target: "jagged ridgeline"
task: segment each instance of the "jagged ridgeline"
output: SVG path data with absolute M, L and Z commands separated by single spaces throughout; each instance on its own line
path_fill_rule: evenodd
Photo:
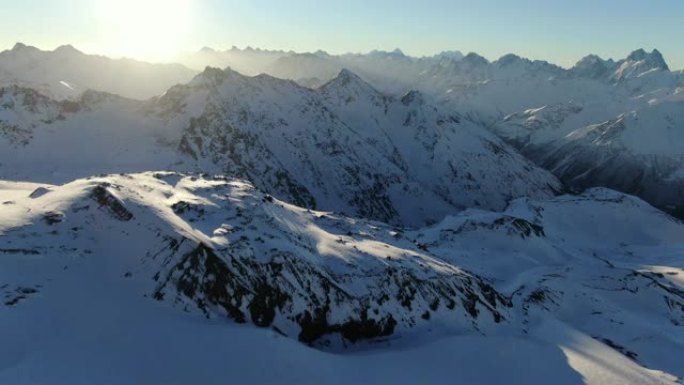
M 0 54 L 0 85 L 19 85 L 53 98 L 77 101 L 86 88 L 142 99 L 164 93 L 175 84 L 187 84 L 165 93 L 162 106 L 150 103 L 101 102 L 91 111 L 76 111 L 77 103 L 58 110 L 23 114 L 21 103 L 12 105 L 12 90 L 3 96 L 6 113 L 0 120 L 0 148 L 8 159 L 1 160 L 0 176 L 12 179 L 36 178 L 35 170 L 18 170 L 29 163 L 30 155 L 13 154 L 17 147 L 35 147 L 40 154 L 51 154 L 57 141 L 62 153 L 89 154 L 74 143 L 93 150 L 88 169 L 67 166 L 69 159 L 48 159 L 50 178 L 61 175 L 61 182 L 102 172 L 143 171 L 154 169 L 200 170 L 248 178 L 260 188 L 295 204 L 415 226 L 440 220 L 442 213 L 472 207 L 501 209 L 509 199 L 530 194 L 535 197 L 560 189 L 559 183 L 539 174 L 536 166 L 524 165 L 513 150 L 488 136 L 488 127 L 541 167 L 551 171 L 573 190 L 603 185 L 636 195 L 675 215 L 682 216 L 682 153 L 679 147 L 684 76 L 681 71 L 671 71 L 660 51 L 637 50 L 617 61 L 589 54 L 570 69 L 509 54 L 491 62 L 475 53 L 446 52 L 432 57 L 414 58 L 399 51 L 349 55 L 331 55 L 321 51 L 306 54 L 249 49 L 220 51 L 205 49 L 182 59 L 186 65 L 202 69 L 204 65 L 231 66 L 246 74 L 268 73 L 291 82 L 279 81 L 264 75 L 249 79 L 230 71 L 209 69 L 190 82 L 197 72 L 178 65 L 160 66 L 83 54 L 68 45 L 49 52 L 21 44 Z M 152 152 L 165 156 L 151 157 L 148 149 L 160 141 L 193 159 L 160 148 Z M 426 208 L 422 211 L 411 208 L 400 197 Z M 560 113 L 547 120 L 556 108 L 573 113 Z M 296 87 L 293 81 L 319 89 Z M 94 133 L 88 143 L 82 132 Z
M 403 249 L 384 241 L 399 239 L 387 225 L 307 210 L 279 201 L 243 182 L 223 179 L 206 179 L 169 173 L 149 173 L 87 179 L 56 187 L 38 187 L 21 201 L 5 205 L 8 211 L 32 204 L 44 207 L 26 216 L 18 216 L 17 221 L 39 219 L 35 224 L 3 237 L 8 245 L 23 245 L 22 249 L 4 248 L 0 251 L 5 253 L 64 258 L 65 263 L 80 263 L 72 258 L 78 255 L 114 258 L 112 268 L 121 271 L 123 279 L 137 279 L 150 297 L 214 318 L 227 317 L 235 322 L 272 328 L 285 335 L 316 346 L 334 348 L 354 343 L 399 335 L 414 328 L 424 328 L 431 318 L 448 320 L 454 329 L 477 330 L 508 321 L 511 301 L 497 292 L 487 280 L 458 268 L 422 250 L 415 243 Z
M 230 69 L 189 70 L 179 65 L 158 65 L 88 56 L 67 45 L 49 53 L 19 44 L 0 54 L 0 326 L 0 381 L 28 373 L 39 382 L 41 371 L 77 367 L 88 371 L 99 358 L 111 375 L 111 367 L 148 371 L 149 357 L 157 357 L 169 382 L 198 382 L 205 369 L 257 364 L 291 363 L 290 353 L 313 370 L 365 366 L 383 382 L 389 382 L 373 363 L 388 369 L 410 363 L 424 372 L 442 367 L 450 380 L 461 380 L 466 365 L 483 379 L 482 361 L 522 368 L 534 362 L 530 373 L 546 375 L 547 364 L 584 376 L 569 383 L 676 383 L 683 377 L 681 331 L 684 320 L 682 223 L 659 209 L 681 216 L 684 180 L 682 148 L 684 74 L 670 70 L 660 52 L 639 50 L 618 61 L 590 55 L 569 69 L 508 54 L 492 62 L 476 54 L 447 53 L 416 59 L 397 51 L 356 55 L 302 54 L 256 50 L 202 51 L 201 57 L 225 69 L 226 60 L 239 60 L 243 70 L 259 61 L 268 75 L 246 76 Z M 180 381 L 168 367 L 194 368 L 191 381 Z M 610 190 L 606 186 L 641 196 L 659 210 L 638 198 Z M 229 355 L 250 356 L 250 360 L 226 360 Z M 161 354 L 161 346 L 184 349 Z M 381 354 L 355 354 L 371 347 Z M 278 352 L 252 360 L 271 348 Z
M 63 105 L 46 97 L 38 104 L 31 102 L 25 88 L 10 88 L 3 91 L 8 117 L 4 122 L 13 129 L 3 135 L 0 174 L 10 178 L 62 182 L 70 178 L 110 172 L 168 169 L 183 171 L 199 171 L 242 178 L 278 198 L 306 208 L 334 211 L 399 225 L 420 226 L 441 220 L 445 215 L 470 207 L 501 210 L 512 199 L 520 197 L 549 198 L 563 189 L 554 176 L 534 165 L 486 129 L 465 119 L 456 112 L 434 107 L 422 93 L 413 91 L 399 98 L 384 95 L 349 71 L 343 71 L 333 80 L 316 90 L 265 75 L 246 77 L 233 71 L 208 68 L 188 84 L 173 87 L 161 97 L 143 103 L 97 92 L 87 92 L 65 109 Z M 29 169 L 30 159 L 39 155 L 46 166 L 38 173 Z M 78 165 L 70 154 L 78 154 Z

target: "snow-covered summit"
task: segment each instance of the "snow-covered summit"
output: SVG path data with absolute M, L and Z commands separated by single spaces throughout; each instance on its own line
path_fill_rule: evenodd
M 669 68 L 660 52 L 656 49 L 649 53 L 642 49 L 634 51 L 625 59 L 617 63 L 618 67 L 613 75 L 613 79 L 619 81 L 631 78 L 637 78 L 654 71 L 669 71 Z
M 674 384 L 683 374 L 679 359 L 684 350 L 677 338 L 684 316 L 681 261 L 682 224 L 635 198 L 601 188 L 548 200 L 517 199 L 503 212 L 469 210 L 423 229 L 409 230 L 371 221 L 304 209 L 278 200 L 241 180 L 163 172 L 88 177 L 58 186 L 0 181 L 0 292 L 0 335 L 4 341 L 0 379 L 16 383 L 31 373 L 31 378 L 89 380 L 97 382 L 107 376 L 112 354 L 129 379 L 142 375 L 140 362 L 152 362 L 146 353 L 161 359 L 160 367 L 146 368 L 146 376 L 184 378 L 188 364 L 195 372 L 195 360 L 177 359 L 179 349 L 188 347 L 184 335 L 211 337 L 192 353 L 203 365 L 220 351 L 222 360 L 249 365 L 244 353 L 256 343 L 269 349 L 266 359 L 296 351 L 300 359 L 295 340 L 337 356 L 305 349 L 316 361 L 324 356 L 338 364 L 387 358 L 393 363 L 416 350 L 439 356 L 452 370 L 442 378 L 446 383 L 465 376 L 475 382 L 490 378 L 490 367 L 464 370 L 473 364 L 432 350 L 441 340 L 469 356 L 489 342 L 500 357 L 502 348 L 513 345 L 515 354 L 524 346 L 527 360 L 546 363 L 553 352 L 554 371 L 538 375 L 547 379 L 568 371 L 589 384 L 617 383 Z M 88 358 L 90 371 L 59 370 Z M 107 340 L 107 355 L 91 352 Z M 230 378 L 264 377 L 237 371 Z M 374 349 L 373 354 L 354 354 L 359 349 Z M 307 378 L 316 367 L 296 374 Z M 245 335 L 255 335 L 251 343 L 243 340 Z
M 615 62 L 611 59 L 605 60 L 596 55 L 588 55 L 577 62 L 575 66 L 571 70 L 572 73 L 580 77 L 586 77 L 594 79 L 599 79 L 606 78 L 609 74 L 615 70 L 616 66 Z

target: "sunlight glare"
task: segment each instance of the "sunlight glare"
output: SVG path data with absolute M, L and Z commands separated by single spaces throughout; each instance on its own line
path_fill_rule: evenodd
M 98 13 L 102 44 L 107 50 L 109 54 L 154 61 L 170 61 L 179 53 L 188 42 L 191 29 L 193 0 L 100 0 Z

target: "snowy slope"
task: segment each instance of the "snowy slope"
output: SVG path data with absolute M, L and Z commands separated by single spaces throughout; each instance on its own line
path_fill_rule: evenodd
M 568 185 L 579 189 L 595 186 L 605 186 L 638 195 L 661 208 L 678 215 L 684 214 L 684 152 L 680 146 L 684 141 L 684 93 L 679 89 L 667 89 L 627 99 L 618 104 L 592 102 L 549 105 L 510 115 L 494 126 L 494 130 L 502 137 L 519 148 L 528 157 L 554 173 Z
M 86 90 L 77 100 L 59 102 L 44 96 L 31 89 L 12 86 L 0 89 L 0 172 L 4 179 L 42 181 L 55 183 L 100 173 L 128 172 L 141 171 L 158 168 L 167 168 L 179 158 L 169 143 L 175 139 L 158 119 L 147 119 L 144 103 L 109 94 Z
M 503 209 L 510 199 L 525 196 L 548 198 L 563 188 L 555 177 L 534 165 L 486 129 L 464 119 L 456 113 L 446 113 L 436 108 L 421 93 L 411 92 L 399 99 L 383 95 L 349 71 L 342 71 L 337 78 L 316 91 L 265 75 L 246 77 L 233 71 L 208 68 L 188 84 L 173 87 L 161 97 L 143 103 L 91 91 L 68 105 L 71 110 L 63 113 L 63 104 L 44 98 L 61 117 L 55 121 L 44 119 L 44 113 L 27 114 L 23 103 L 5 104 L 0 111 L 0 122 L 13 128 L 0 137 L 0 175 L 6 179 L 60 182 L 99 173 L 146 171 L 152 169 L 190 170 L 237 176 L 278 197 L 301 206 L 342 212 L 374 219 L 417 226 L 438 221 L 448 213 L 455 213 L 467 207 Z M 17 100 L 25 100 L 22 89 L 10 88 L 5 94 Z
M 33 47 L 18 43 L 11 49 L 0 52 L 0 87 L 14 85 L 34 89 L 57 100 L 72 99 L 89 89 L 116 94 L 129 98 L 146 99 L 162 93 L 175 84 L 187 82 L 197 73 L 179 64 L 153 64 L 127 59 L 112 59 L 105 57 L 85 54 L 69 45 L 61 46 L 52 51 L 43 51 Z
M 427 381 L 431 383 L 500 383 L 503 379 L 532 383 L 648 384 L 671 383 L 684 374 L 678 358 L 684 351 L 681 326 L 684 322 L 684 296 L 681 277 L 684 226 L 638 199 L 600 188 L 579 196 L 562 196 L 549 201 L 516 200 L 503 212 L 467 211 L 428 228 L 407 231 L 380 223 L 299 208 L 274 199 L 242 181 L 190 176 L 166 172 L 94 177 L 56 186 L 3 182 L 0 186 L 0 266 L 0 336 L 4 342 L 0 355 L 0 382 L 18 384 L 88 382 L 186 383 L 190 380 L 216 384 L 228 378 L 241 383 L 279 382 L 372 383 Z
M 426 83 L 425 88 L 437 93 L 436 100 L 460 110 L 466 118 L 484 124 L 539 165 L 551 171 L 570 187 L 580 190 L 589 187 L 604 186 L 640 196 L 654 205 L 680 216 L 684 207 L 682 178 L 684 153 L 679 144 L 683 139 L 684 116 L 681 112 L 684 99 L 684 78 L 680 72 L 671 72 L 659 51 L 636 50 L 620 61 L 604 60 L 594 55 L 587 56 L 568 71 L 542 62 L 535 62 L 508 55 L 492 63 L 472 55 L 447 67 L 439 67 L 432 75 L 436 83 Z
M 31 142 L 36 127 L 43 124 L 50 123 L 56 120 L 64 119 L 64 115 L 69 111 L 69 104 L 55 101 L 41 94 L 34 90 L 17 86 L 0 88 L 0 136 L 6 146 L 24 146 Z

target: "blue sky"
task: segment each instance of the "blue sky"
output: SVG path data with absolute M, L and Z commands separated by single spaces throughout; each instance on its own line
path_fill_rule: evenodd
M 37 0 L 12 1 L 0 0 L 0 48 L 10 48 L 17 40 L 47 49 L 68 43 L 89 52 L 162 61 L 172 60 L 175 52 L 209 46 L 221 49 L 236 45 L 302 51 L 322 49 L 332 53 L 365 52 L 376 48 L 387 50 L 398 48 L 411 55 L 426 55 L 446 50 L 475 51 L 492 60 L 511 52 L 530 58 L 544 59 L 566 66 L 571 65 L 587 53 L 595 53 L 605 57 L 622 58 L 635 48 L 660 49 L 673 69 L 684 69 L 684 52 L 681 41 L 684 36 L 684 0 L 520 0 L 512 1 L 474 0 L 356 0 L 334 1 L 312 0 Z

